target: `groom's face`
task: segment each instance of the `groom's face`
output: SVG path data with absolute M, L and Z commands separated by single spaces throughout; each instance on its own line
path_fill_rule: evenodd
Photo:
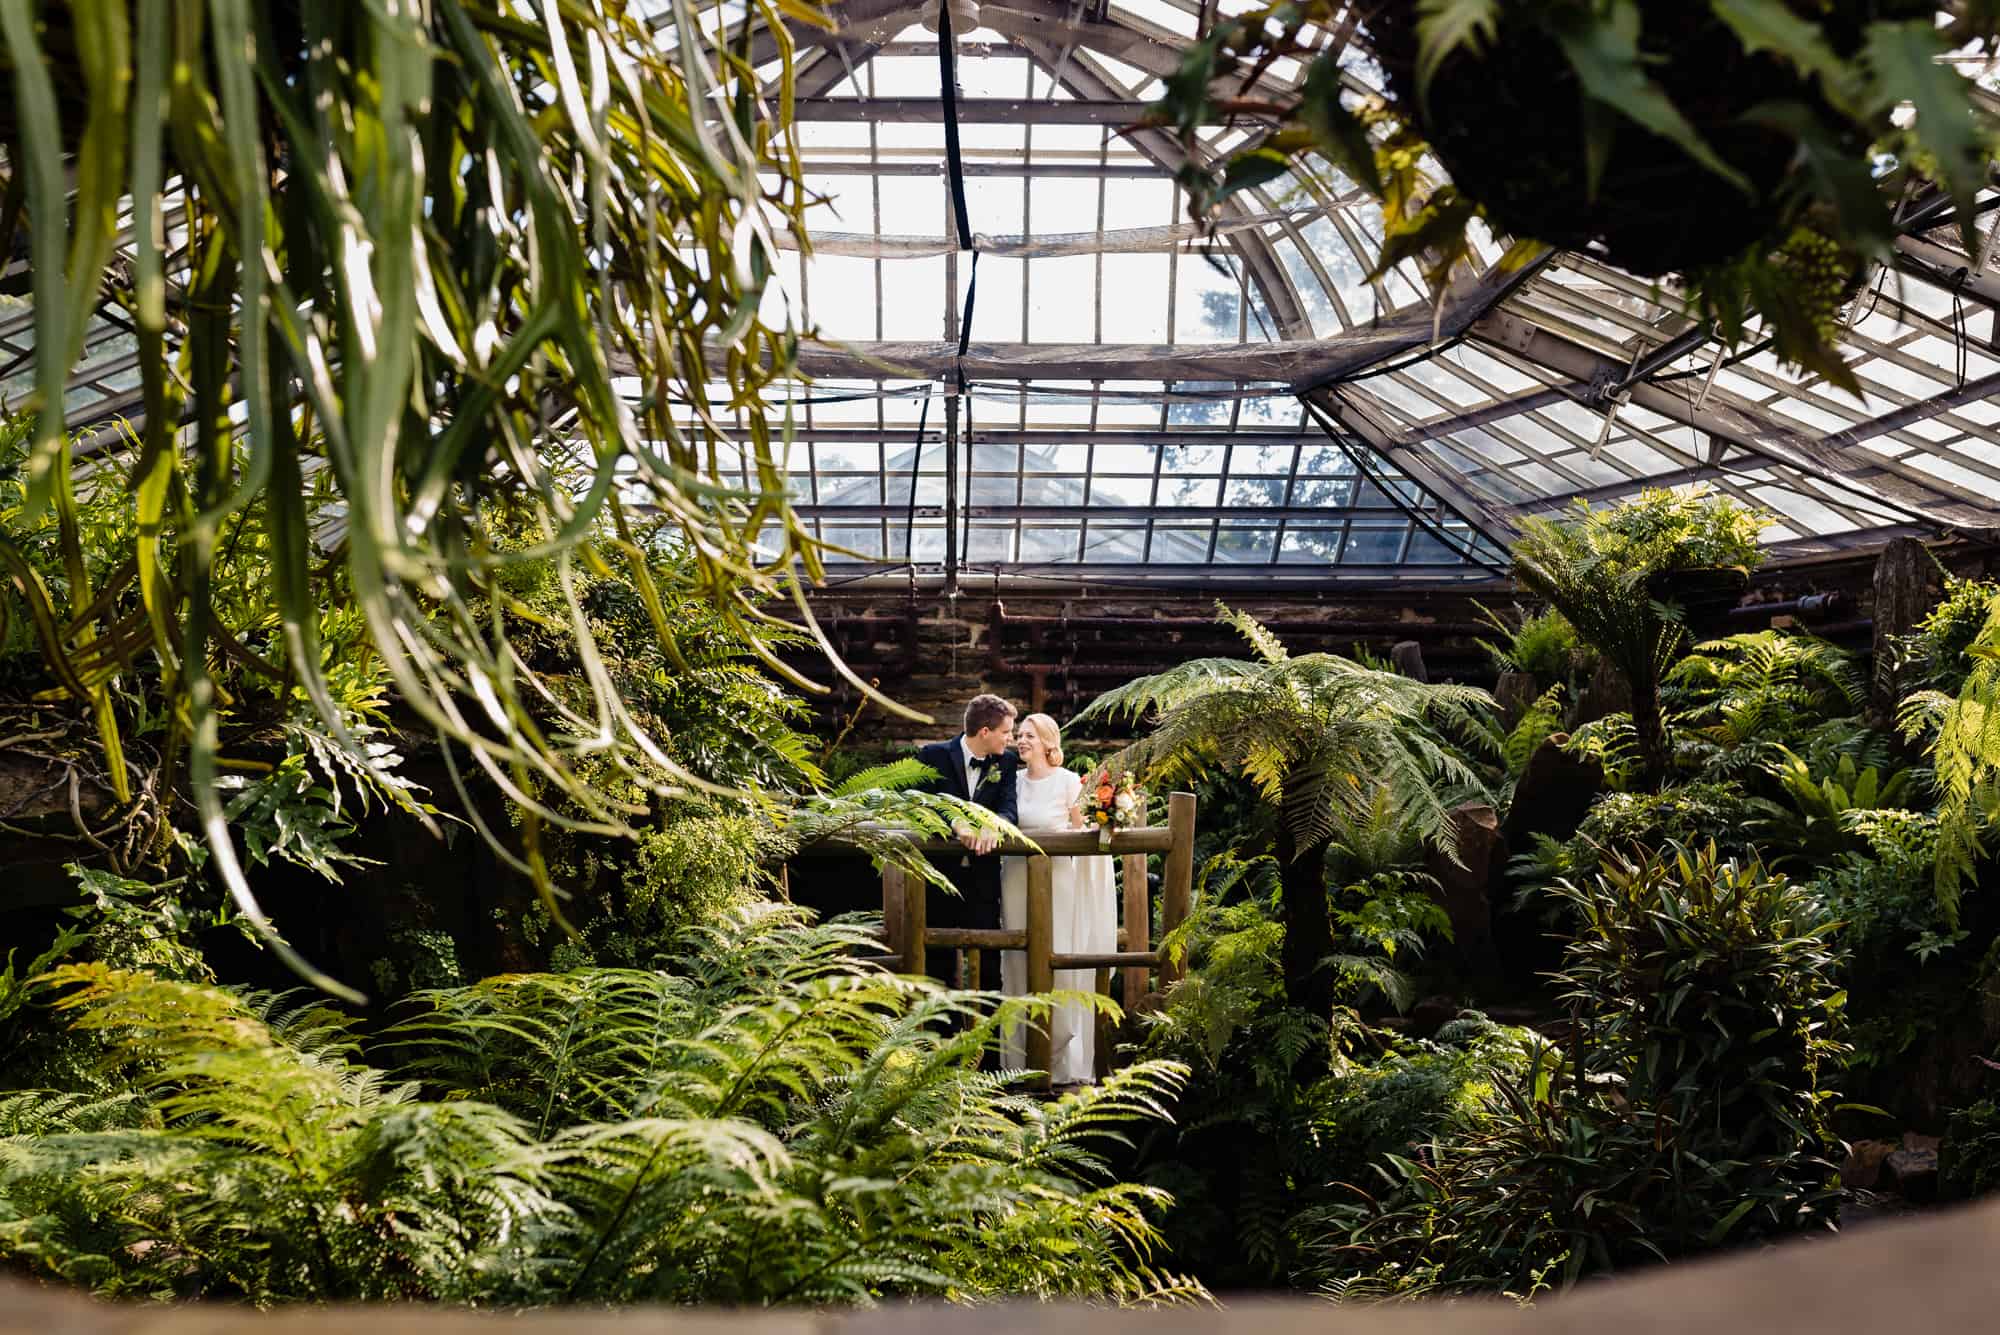
M 1014 719 L 1010 716 L 969 736 L 968 743 L 971 750 L 981 757 L 996 755 L 1005 749 L 1013 733 Z

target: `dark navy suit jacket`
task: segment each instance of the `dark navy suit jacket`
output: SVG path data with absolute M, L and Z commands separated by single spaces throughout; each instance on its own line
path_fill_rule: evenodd
M 935 859 L 947 878 L 960 892 L 957 896 L 939 894 L 932 897 L 929 921 L 935 925 L 970 928 L 997 928 L 1001 926 L 1001 859 L 997 854 L 982 856 L 961 853 L 941 855 Z M 921 747 L 917 755 L 939 775 L 926 791 L 965 798 L 991 810 L 1013 824 L 1017 819 L 1016 773 L 1021 762 L 1013 749 L 1003 751 L 977 794 L 967 794 L 961 737 Z M 932 973 L 943 978 L 942 965 L 933 962 Z M 994 963 L 981 968 L 997 970 L 997 956 Z M 990 980 L 997 983 L 998 973 L 990 973 Z

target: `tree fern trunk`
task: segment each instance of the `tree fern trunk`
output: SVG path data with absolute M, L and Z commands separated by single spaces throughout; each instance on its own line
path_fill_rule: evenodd
M 1668 775 L 1668 759 L 1664 725 L 1659 702 L 1659 685 L 1657 677 L 1651 674 L 1640 674 L 1632 677 L 1632 716 L 1635 739 L 1641 761 L 1643 789 L 1654 792 L 1664 785 Z
M 1280 877 L 1281 912 L 1285 930 L 1282 957 L 1287 1003 L 1323 1018 L 1330 1017 L 1335 997 L 1335 979 L 1325 963 L 1334 952 L 1325 873 L 1327 843 L 1323 840 L 1300 847 L 1282 821 L 1277 843 Z

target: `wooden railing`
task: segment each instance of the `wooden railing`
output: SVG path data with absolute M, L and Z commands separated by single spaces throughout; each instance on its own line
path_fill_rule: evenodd
M 997 852 L 1027 858 L 1025 926 L 1017 929 L 930 928 L 927 891 L 944 893 L 906 876 L 899 867 L 886 867 L 882 872 L 883 963 L 913 974 L 924 971 L 926 949 L 1025 951 L 1027 958 L 1026 985 L 1030 994 L 1052 991 L 1056 970 L 1096 970 L 1096 991 L 1108 993 L 1113 969 L 1122 977 L 1123 1004 L 1128 1011 L 1139 1010 L 1154 987 L 1151 976 L 1157 968 L 1161 990 L 1174 980 L 1176 970 L 1150 939 L 1152 916 L 1147 873 L 1148 855 L 1164 854 L 1161 900 L 1161 926 L 1168 933 L 1185 920 L 1191 904 L 1196 798 L 1182 791 L 1169 796 L 1167 825 L 1113 831 L 1107 848 L 1096 830 L 1023 830 L 1026 841 L 1005 840 Z M 1117 857 L 1121 870 L 1123 923 L 1110 953 L 1056 953 L 1053 948 L 1054 905 L 1051 856 Z M 1046 1025 L 1032 1028 L 1027 1036 L 1027 1065 L 1046 1076 L 1051 1062 Z M 914 841 L 923 853 L 962 854 L 962 846 L 949 840 Z M 833 838 L 801 852 L 838 853 L 854 851 L 848 842 Z M 976 952 L 970 958 L 972 985 L 978 985 Z

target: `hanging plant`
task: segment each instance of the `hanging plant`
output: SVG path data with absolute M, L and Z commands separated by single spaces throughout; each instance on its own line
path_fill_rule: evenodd
M 669 661 L 681 661 L 629 502 L 637 493 L 684 532 L 691 581 L 749 647 L 776 663 L 749 596 L 791 592 L 811 626 L 798 581 L 821 571 L 817 543 L 785 499 L 777 390 L 792 365 L 799 331 L 759 317 L 783 233 L 802 246 L 807 195 L 793 127 L 789 21 L 828 22 L 807 0 L 754 0 L 747 12 L 777 40 L 774 96 L 745 24 L 711 37 L 687 0 L 641 5 L 621 0 L 429 0 L 385 5 L 236 0 L 5 0 L 0 18 L 0 254 L 27 254 L 36 334 L 33 391 L 9 407 L 32 414 L 19 504 L 0 540 L 0 565 L 37 616 L 38 642 L 65 696 L 90 706 L 118 797 L 129 798 L 112 688 L 156 664 L 171 705 L 165 722 L 219 875 L 248 921 L 269 932 L 228 827 L 218 718 L 230 705 L 214 664 L 267 634 L 277 645 L 268 675 L 305 692 L 329 737 L 371 770 L 330 688 L 318 624 L 330 605 L 355 611 L 410 727 L 435 735 L 467 810 L 474 807 L 461 770 L 512 798 L 521 814 L 519 850 L 495 845 L 557 902 L 538 842 L 545 825 L 630 835 L 628 782 L 660 796 L 699 786 L 635 716 L 610 675 L 574 589 L 580 574 L 625 565 Z M 104 457 L 130 458 L 134 558 L 94 589 L 77 515 L 102 487 L 76 466 L 65 419 L 70 375 L 101 310 L 133 331 L 144 415 L 128 441 L 97 440 Z M 579 665 L 568 681 L 545 681 L 517 641 L 536 622 L 504 593 L 507 570 L 551 562 L 560 592 L 544 622 L 568 629 Z M 244 525 L 266 536 L 278 624 L 244 622 L 217 590 Z M 52 515 L 65 602 L 55 606 L 11 540 Z M 304 498 L 315 487 L 338 494 L 338 531 L 315 531 Z M 732 434 L 707 411 L 717 381 L 749 426 Z M 144 610 L 101 626 L 102 610 L 135 587 Z M 757 482 L 732 487 L 717 460 L 738 450 Z M 306 977 L 349 996 L 274 936 L 271 944 Z
M 1311 62 L 1278 130 L 1212 166 L 1182 171 L 1196 216 L 1208 216 L 1229 193 L 1272 179 L 1308 153 L 1320 154 L 1384 204 L 1386 236 L 1376 275 L 1417 256 L 1436 288 L 1470 252 L 1468 229 L 1476 219 L 1518 242 L 1509 263 L 1548 245 L 1592 255 L 1638 275 L 1677 279 L 1692 314 L 1733 344 L 1751 314 L 1763 317 L 1780 357 L 1859 392 L 1833 346 L 1838 308 L 1858 291 L 1868 263 L 1886 257 L 1895 235 L 1889 200 L 1900 189 L 1923 188 L 1945 195 L 1971 249 L 1975 199 L 1992 156 L 1993 126 L 1973 105 L 1970 83 L 1943 56 L 1957 48 L 1991 49 L 2000 30 L 2000 3 L 1975 0 L 1940 28 L 1932 0 L 1363 0 L 1360 33 L 1382 72 L 1380 96 L 1360 94 L 1339 69 L 1340 52 L 1313 55 L 1306 33 L 1335 19 L 1335 0 L 1272 5 L 1217 27 L 1189 52 L 1156 113 L 1193 147 L 1195 129 L 1229 107 L 1210 98 L 1223 75 L 1240 105 L 1271 61 L 1285 55 Z

